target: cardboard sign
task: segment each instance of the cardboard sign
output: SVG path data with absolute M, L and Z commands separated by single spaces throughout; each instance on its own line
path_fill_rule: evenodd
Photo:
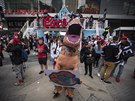
M 54 85 L 58 86 L 69 87 L 75 88 L 79 87 L 80 83 L 79 75 L 79 71 L 65 70 L 46 70 L 45 73 L 54 84 Z

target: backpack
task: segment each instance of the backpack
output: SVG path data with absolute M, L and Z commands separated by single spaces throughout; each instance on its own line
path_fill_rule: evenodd
M 28 59 L 28 54 L 23 48 L 21 51 L 21 58 L 22 62 L 26 62 Z

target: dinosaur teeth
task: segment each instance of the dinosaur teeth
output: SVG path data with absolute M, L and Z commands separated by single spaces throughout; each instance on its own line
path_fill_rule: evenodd
M 74 42 L 69 41 L 68 37 L 67 36 L 67 41 L 72 44 L 77 44 L 81 41 L 80 40 L 79 38 L 78 41 Z

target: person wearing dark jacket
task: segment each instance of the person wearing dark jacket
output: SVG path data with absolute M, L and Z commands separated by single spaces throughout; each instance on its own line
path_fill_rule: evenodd
M 93 48 L 91 43 L 87 43 L 89 44 L 87 45 L 86 46 L 83 50 L 84 50 L 84 58 L 83 56 L 84 60 L 85 72 L 84 76 L 85 75 L 87 75 L 89 69 L 89 75 L 92 79 L 93 78 L 92 73 L 92 63 L 94 62 L 94 58 L 95 52 L 94 48 Z
M 6 50 L 7 52 L 11 52 L 12 54 L 13 59 L 15 67 L 14 66 L 14 70 L 16 74 L 17 82 L 16 81 L 15 86 L 18 86 L 23 84 L 24 82 L 24 75 L 23 66 L 23 62 L 21 58 L 22 46 L 18 38 L 12 38 L 14 39 L 10 40 L 9 44 L 7 46 Z
M 121 50 L 121 52 L 119 56 L 119 62 L 115 64 L 115 66 L 113 70 L 112 71 L 111 75 L 112 77 L 114 73 L 118 65 L 119 65 L 119 68 L 116 78 L 115 77 L 116 82 L 120 82 L 120 78 L 123 72 L 125 65 L 126 64 L 128 59 L 132 56 L 133 56 L 132 45 L 132 44 L 129 40 L 128 42 L 128 38 L 125 36 L 124 35 L 121 39 L 121 41 L 118 45 L 119 50 Z
M 108 80 L 109 79 L 111 72 L 114 67 L 115 63 L 117 60 L 117 58 L 119 51 L 118 47 L 115 45 L 110 44 L 106 46 L 103 48 L 103 54 L 104 58 L 105 62 L 104 60 L 104 65 L 101 70 L 101 80 L 102 80 L 106 83 L 112 83 L 106 80 Z

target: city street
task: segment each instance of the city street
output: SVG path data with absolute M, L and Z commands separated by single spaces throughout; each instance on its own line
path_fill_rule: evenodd
M 4 65 L 0 68 L 0 101 L 68 101 L 63 90 L 60 97 L 55 99 L 53 99 L 53 93 L 54 85 L 49 81 L 48 77 L 43 74 L 39 75 L 40 68 L 36 56 L 32 55 L 32 51 L 27 62 L 27 67 L 25 73 L 25 81 L 24 85 L 20 86 L 14 86 L 15 81 L 16 83 L 15 73 L 13 72 L 11 66 L 12 68 L 11 62 L 7 53 L 4 53 L 5 58 L 3 61 Z M 115 82 L 115 78 L 112 77 L 110 80 L 113 84 L 106 84 L 102 81 L 99 78 L 96 74 L 97 73 L 97 69 L 93 69 L 93 77 L 95 78 L 91 79 L 88 75 L 84 77 L 84 68 L 83 64 L 79 64 L 80 76 L 82 82 L 83 82 L 79 88 L 74 91 L 75 96 L 73 101 L 135 101 L 135 79 L 132 78 L 133 71 L 135 68 L 135 57 L 131 57 L 125 67 L 120 83 Z M 52 69 L 52 65 L 48 59 L 48 65 L 49 69 Z
M 0 0 L 0 101 L 70 101 L 135 101 L 135 0 Z M 47 59 L 48 70 L 44 72 L 42 66 L 46 64 Z M 115 65 L 114 61 L 119 64 L 114 73 Z M 78 64 L 78 54 L 80 56 L 79 65 Z M 16 66 L 13 69 L 12 63 Z M 104 63 L 104 68 L 100 68 Z M 99 72 L 101 69 L 101 78 Z M 11 63 L 10 57 L 13 61 Z M 60 93 L 62 86 L 64 86 Z M 25 67 L 26 64 L 26 69 L 21 67 Z M 79 73 L 77 68 L 77 67 L 79 68 Z M 78 71 L 71 71 L 76 70 Z

